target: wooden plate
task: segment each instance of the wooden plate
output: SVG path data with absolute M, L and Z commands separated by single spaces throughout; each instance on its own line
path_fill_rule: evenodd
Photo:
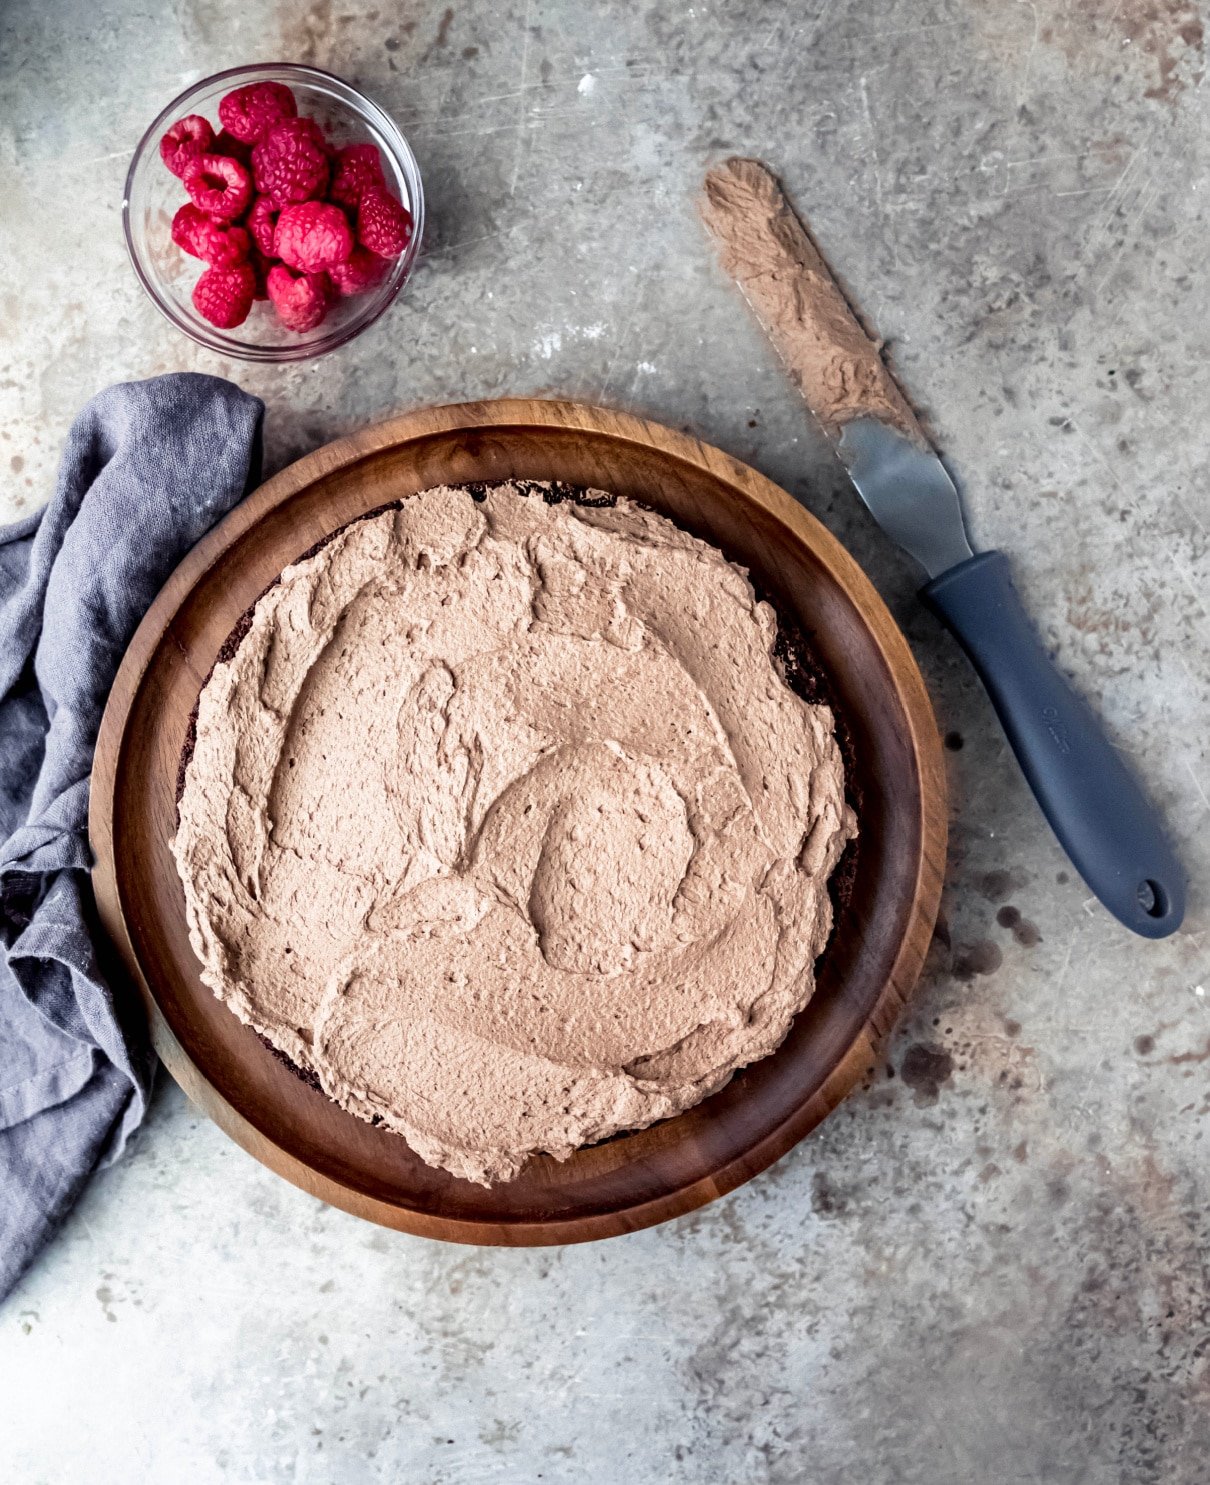
M 90 825 L 100 917 L 145 1000 L 157 1053 L 191 1098 L 250 1153 L 312 1194 L 363 1217 L 429 1237 L 473 1243 L 550 1244 L 612 1236 L 681 1214 L 737 1186 L 775 1161 L 837 1105 L 868 1067 L 919 974 L 935 920 L 945 854 L 946 818 L 940 746 L 926 690 L 902 635 L 863 573 L 831 535 L 782 489 L 719 450 L 651 422 L 568 402 L 507 400 L 436 408 L 405 415 L 324 447 L 281 472 L 245 500 L 185 558 L 147 613 L 120 668 L 102 723 L 92 781 Z M 219 649 L 239 617 L 290 562 L 334 529 L 389 500 L 437 485 L 509 478 L 556 479 L 640 498 L 748 565 L 757 584 L 798 620 L 834 687 L 855 739 L 862 837 L 854 892 L 821 965 L 818 991 L 777 1053 L 740 1073 L 722 1092 L 674 1119 L 580 1152 L 565 1163 L 538 1157 L 514 1181 L 488 1190 L 427 1167 L 399 1137 L 358 1120 L 303 1083 L 203 986 L 187 935 L 183 896 L 171 852 L 178 766 L 191 712 Z

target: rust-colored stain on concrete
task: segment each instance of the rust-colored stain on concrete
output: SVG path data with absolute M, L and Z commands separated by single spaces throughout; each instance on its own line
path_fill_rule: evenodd
M 1201 1050 L 1183 1052 L 1169 1056 L 1166 1060 L 1168 1064 L 1175 1066 L 1190 1064 L 1200 1064 L 1210 1060 L 1210 1038 L 1207 1038 Z
M 1039 34 L 1042 42 L 1053 42 L 1074 65 L 1085 62 L 1108 42 L 1139 57 L 1150 79 L 1144 97 L 1171 104 L 1189 87 L 1195 87 L 1204 75 L 1204 25 L 1196 0 L 1079 0 L 1068 21 L 1044 28 Z

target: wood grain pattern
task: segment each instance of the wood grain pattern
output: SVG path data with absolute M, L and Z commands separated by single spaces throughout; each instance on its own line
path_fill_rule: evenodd
M 831 1111 L 869 1068 L 919 974 L 934 925 L 945 857 L 946 817 L 941 751 L 930 703 L 904 639 L 863 573 L 829 533 L 780 488 L 717 449 L 648 421 L 574 403 L 517 399 L 443 407 L 407 414 L 324 447 L 281 472 L 246 499 L 184 559 L 146 615 L 120 668 L 102 723 L 92 781 L 90 832 L 96 859 L 94 882 L 101 919 L 146 1005 L 156 1050 L 188 1095 L 247 1151 L 312 1194 L 368 1219 L 425 1236 L 470 1243 L 543 1244 L 590 1240 L 640 1228 L 698 1207 L 765 1169 Z M 183 894 L 171 855 L 177 769 L 191 710 L 222 643 L 242 613 L 294 558 L 342 524 L 386 502 L 435 485 L 510 478 L 559 479 L 642 499 L 750 567 L 755 581 L 798 620 L 834 687 L 854 735 L 863 838 L 853 895 L 822 962 L 818 991 L 777 1053 L 738 1074 L 721 1093 L 674 1119 L 579 1152 L 565 1163 L 538 1157 L 514 1181 L 488 1191 L 423 1165 L 401 1138 L 359 1121 L 301 1082 L 202 985 L 186 931 Z

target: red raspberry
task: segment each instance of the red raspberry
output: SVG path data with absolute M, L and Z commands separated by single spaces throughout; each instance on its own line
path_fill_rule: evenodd
M 255 282 L 253 300 L 264 301 L 268 299 L 267 280 L 268 273 L 273 265 L 269 259 L 253 243 L 248 258 L 248 264 L 253 270 Z
M 249 234 L 243 227 L 236 225 L 224 226 L 208 221 L 204 226 L 200 227 L 195 237 L 195 242 L 199 249 L 199 256 L 211 267 L 226 268 L 248 260 L 252 245 Z
M 213 131 L 208 121 L 200 115 L 190 115 L 176 122 L 160 140 L 159 148 L 162 160 L 172 174 L 181 178 L 192 159 L 205 153 L 210 149 L 214 139 Z
M 252 146 L 238 139 L 228 131 L 223 128 L 215 138 L 209 152 L 226 156 L 235 159 L 251 172 L 251 162 Z
M 371 188 L 387 191 L 378 148 L 371 143 L 359 143 L 340 149 L 335 155 L 335 169 L 329 193 L 332 200 L 350 209 L 357 208 L 364 193 Z
M 240 87 L 223 97 L 218 104 L 219 119 L 224 128 L 238 140 L 250 144 L 259 141 L 273 125 L 285 119 L 295 117 L 297 113 L 295 97 L 289 87 L 271 80 Z
M 358 245 L 347 261 L 333 266 L 327 272 L 338 294 L 344 297 L 362 293 L 377 285 L 384 277 L 388 269 L 388 262 Z
M 411 213 L 387 191 L 371 191 L 364 193 L 359 206 L 357 224 L 357 239 L 366 248 L 380 257 L 391 258 L 403 252 L 411 241 L 413 226 Z
M 285 207 L 280 214 L 274 236 L 274 252 L 287 266 L 306 273 L 317 273 L 348 260 L 354 246 L 352 233 L 341 207 L 325 202 L 310 201 Z
M 323 135 L 314 121 L 304 118 L 286 119 L 271 127 L 263 139 L 253 148 L 253 173 L 257 190 L 271 197 L 276 205 L 282 206 L 323 196 L 328 183 L 329 165 Z
M 257 196 L 254 200 L 247 218 L 247 227 L 261 253 L 267 256 L 274 256 L 274 232 L 279 212 L 269 197 Z
M 180 207 L 173 219 L 171 233 L 173 241 L 187 253 L 203 260 L 212 267 L 225 268 L 246 260 L 251 246 L 250 234 L 241 227 L 225 225 L 210 218 L 189 201 Z
M 277 264 L 270 268 L 267 278 L 268 297 L 274 306 L 281 321 L 289 329 L 303 333 L 316 328 L 325 318 L 330 298 L 330 284 L 326 273 L 296 275 L 291 269 L 282 264 Z
M 204 318 L 219 328 L 231 329 L 243 323 L 251 309 L 256 287 L 254 270 L 247 262 L 224 268 L 212 267 L 203 272 L 193 290 L 192 297 L 195 307 Z
M 191 202 L 186 202 L 177 211 L 172 219 L 171 230 L 172 241 L 183 251 L 193 256 L 201 256 L 196 252 L 194 244 L 197 228 L 201 223 L 209 221 L 208 217 Z
M 192 202 L 210 216 L 225 220 L 234 220 L 243 214 L 251 198 L 251 183 L 248 172 L 239 162 L 229 157 L 210 153 L 189 160 L 183 180 Z

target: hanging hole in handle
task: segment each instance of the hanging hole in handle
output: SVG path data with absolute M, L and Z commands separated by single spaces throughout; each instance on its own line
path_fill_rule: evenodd
M 1165 916 L 1168 910 L 1168 899 L 1161 886 L 1153 880 L 1145 879 L 1139 884 L 1136 895 L 1140 906 L 1146 915 L 1157 919 Z

